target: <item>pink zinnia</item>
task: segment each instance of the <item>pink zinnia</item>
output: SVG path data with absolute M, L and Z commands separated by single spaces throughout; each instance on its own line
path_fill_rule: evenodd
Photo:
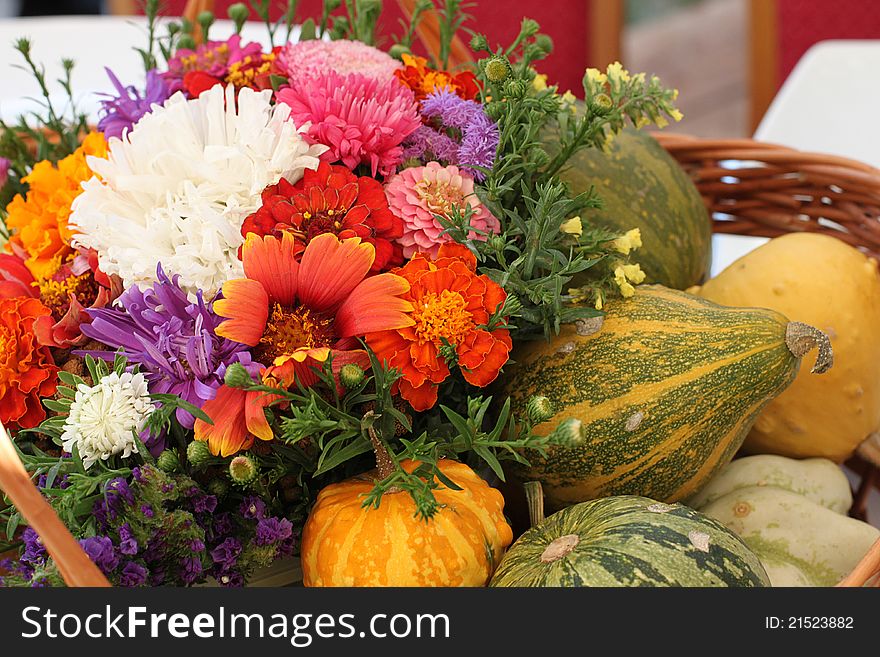
M 369 165 L 372 174 L 392 175 L 403 159 L 402 142 L 422 124 L 412 92 L 394 79 L 379 81 L 355 72 L 345 76 L 331 71 L 293 87 L 284 87 L 276 93 L 277 100 L 291 107 L 290 119 L 299 127 L 310 123 L 306 137 L 313 142 L 330 147 L 320 158 L 329 163 L 340 161 L 353 170 L 360 164 Z
M 394 78 L 394 71 L 402 68 L 402 64 L 383 51 L 357 41 L 345 40 L 328 41 L 316 40 L 289 43 L 278 53 L 278 63 L 287 76 L 291 87 L 296 87 L 308 79 L 314 78 L 332 71 L 342 75 L 358 73 L 383 82 Z
M 463 212 L 466 204 L 474 210 L 470 220 L 471 230 L 468 235 L 468 239 L 485 241 L 488 234 L 500 231 L 500 223 L 479 200 L 474 191 L 474 179 L 454 166 L 442 166 L 434 160 L 425 166 L 408 168 L 392 178 L 386 185 L 385 190 L 391 211 L 404 221 L 404 235 L 397 240 L 402 246 L 404 257 L 409 258 L 416 252 L 428 253 L 435 260 L 441 244 L 452 241 L 452 237 L 444 233 L 444 227 L 434 216 L 450 217 L 453 205 Z

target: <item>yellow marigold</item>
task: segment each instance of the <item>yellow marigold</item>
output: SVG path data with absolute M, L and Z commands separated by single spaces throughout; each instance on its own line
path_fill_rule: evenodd
M 7 225 L 13 234 L 5 247 L 7 251 L 12 251 L 13 244 L 23 250 L 26 255 L 25 264 L 38 281 L 50 277 L 72 251 L 70 244 L 72 233 L 67 223 L 73 201 L 82 191 L 81 184 L 93 175 L 86 162 L 86 155 L 107 157 L 107 145 L 102 133 L 92 132 L 84 140 L 80 147 L 70 155 L 60 160 L 56 166 L 45 160 L 37 163 L 29 175 L 22 179 L 30 186 L 25 198 L 18 194 L 7 206 Z

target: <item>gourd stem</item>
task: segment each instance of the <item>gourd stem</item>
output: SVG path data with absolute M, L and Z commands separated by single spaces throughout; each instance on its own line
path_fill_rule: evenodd
M 394 461 L 391 457 L 386 447 L 373 427 L 368 425 L 367 429 L 375 455 L 378 472 L 380 479 L 385 479 L 395 472 L 396 467 Z
M 527 501 L 530 524 L 533 527 L 542 523 L 545 519 L 544 510 L 544 498 L 542 484 L 538 481 L 524 482 L 524 488 Z
M 815 363 L 810 373 L 822 374 L 833 366 L 833 352 L 830 340 L 825 333 L 809 325 L 799 322 L 789 322 L 786 327 L 785 338 L 786 345 L 796 358 L 801 358 L 814 348 L 818 348 L 818 355 Z

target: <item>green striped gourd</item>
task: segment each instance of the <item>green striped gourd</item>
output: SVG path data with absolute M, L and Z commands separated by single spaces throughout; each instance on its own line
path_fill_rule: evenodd
M 720 523 L 681 504 L 669 505 L 639 496 L 615 496 L 578 504 L 559 511 L 523 534 L 505 554 L 489 585 L 495 587 L 625 587 L 645 586 L 724 587 L 757 587 L 770 585 L 760 561 L 739 538 Z
M 570 445 L 552 447 L 545 457 L 530 450 L 524 454 L 532 465 L 513 471 L 520 480 L 542 482 L 551 510 L 593 498 L 616 495 L 641 495 L 666 502 L 679 501 L 693 494 L 733 457 L 761 409 L 795 379 L 801 356 L 818 344 L 821 352 L 814 371 L 823 371 L 831 365 L 830 343 L 823 333 L 766 309 L 724 307 L 663 286 L 640 286 L 632 298 L 609 303 L 605 318 L 564 326 L 556 339 L 523 344 L 513 354 L 516 365 L 506 373 L 506 393 L 511 396 L 514 409 L 525 409 L 530 396 L 547 396 L 556 415 L 535 427 L 536 434 L 547 435 L 564 420 L 574 419 L 578 428 Z

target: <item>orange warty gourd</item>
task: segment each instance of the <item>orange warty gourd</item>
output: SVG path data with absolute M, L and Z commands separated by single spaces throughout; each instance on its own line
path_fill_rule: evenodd
M 362 506 L 364 496 L 374 485 L 375 473 L 366 473 L 322 489 L 304 528 L 301 549 L 304 586 L 485 586 L 512 540 L 512 530 L 503 516 L 504 499 L 499 491 L 491 487 L 465 464 L 444 459 L 437 465 L 444 474 L 463 489 L 458 491 L 442 487 L 433 491 L 441 509 L 427 522 L 415 516 L 416 505 L 408 492 L 385 493 L 378 508 Z M 418 466 L 417 462 L 405 461 L 401 464 L 409 473 Z

